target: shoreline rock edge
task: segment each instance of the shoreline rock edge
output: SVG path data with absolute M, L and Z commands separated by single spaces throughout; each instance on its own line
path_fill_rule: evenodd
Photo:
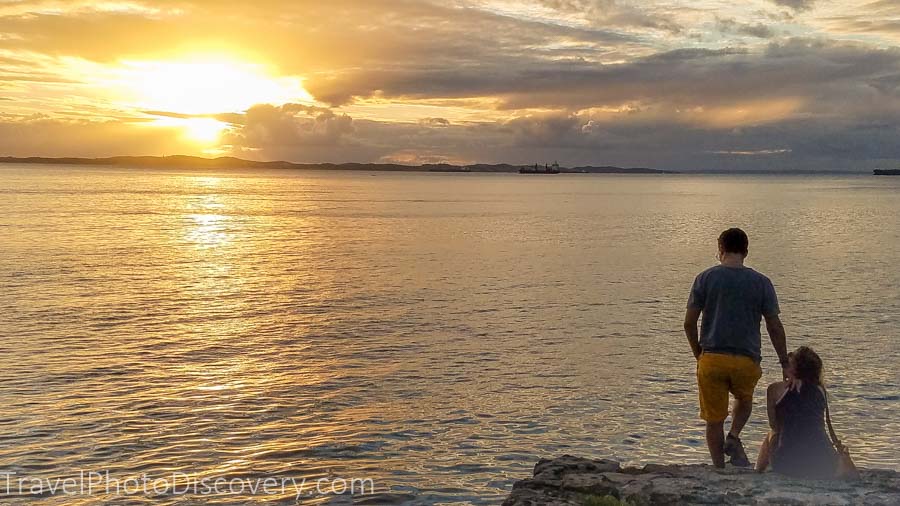
M 861 479 L 857 482 L 809 480 L 795 479 L 771 473 L 760 474 L 748 469 L 729 467 L 721 471 L 708 465 L 671 465 L 649 464 L 641 468 L 623 467 L 614 460 L 581 458 L 567 455 L 552 459 L 542 459 L 535 465 L 533 477 L 515 483 L 503 506 L 582 506 L 606 499 L 611 504 L 617 503 L 610 496 L 626 504 L 643 505 L 705 505 L 718 504 L 741 505 L 849 505 L 900 506 L 900 473 L 889 470 L 861 470 Z

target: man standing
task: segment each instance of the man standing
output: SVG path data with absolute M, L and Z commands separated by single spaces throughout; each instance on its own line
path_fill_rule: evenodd
M 754 388 L 761 376 L 761 343 L 760 322 L 764 316 L 768 333 L 783 369 L 787 367 L 788 361 L 784 328 L 778 316 L 780 311 L 774 287 L 767 277 L 744 265 L 744 261 L 748 254 L 748 237 L 742 229 L 733 228 L 723 231 L 718 239 L 718 256 L 720 264 L 704 271 L 697 276 L 692 286 L 685 316 L 684 328 L 690 345 L 697 362 L 697 375 L 701 418 L 706 421 L 706 440 L 714 466 L 725 467 L 725 454 L 731 457 L 730 463 L 736 466 L 750 466 L 739 436 L 751 413 Z M 729 391 L 735 399 L 730 430 L 726 439 L 724 433 L 724 422 L 728 413 Z M 702 323 L 699 333 L 697 323 L 702 312 Z

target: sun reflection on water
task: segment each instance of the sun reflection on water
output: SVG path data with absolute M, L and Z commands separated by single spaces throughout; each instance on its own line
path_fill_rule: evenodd
M 191 214 L 186 217 L 193 221 L 193 227 L 186 230 L 186 239 L 191 242 L 195 243 L 198 247 L 214 247 L 226 244 L 231 241 L 227 229 L 226 224 L 229 219 L 228 216 L 216 214 Z
M 185 233 L 186 239 L 201 248 L 211 248 L 224 245 L 230 242 L 231 236 L 228 231 L 229 214 L 223 213 L 228 209 L 223 196 L 220 192 L 223 178 L 211 176 L 196 176 L 188 179 L 185 183 L 193 185 L 198 191 L 205 191 L 209 193 L 198 195 L 193 195 L 186 203 L 185 207 L 188 212 L 185 216 L 187 221 Z

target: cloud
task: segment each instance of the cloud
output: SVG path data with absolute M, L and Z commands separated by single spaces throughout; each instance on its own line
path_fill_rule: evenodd
M 179 130 L 145 125 L 151 118 L 189 119 L 185 111 L 148 111 L 102 88 L 122 60 L 171 59 L 208 52 L 264 64 L 271 73 L 301 81 L 314 100 L 297 96 L 295 104 L 258 104 L 245 111 L 207 116 L 229 124 L 220 149 L 255 158 L 306 161 L 506 161 L 525 164 L 557 158 L 564 163 L 642 165 L 678 168 L 777 166 L 859 167 L 896 156 L 895 137 L 900 120 L 900 30 L 897 1 L 881 0 L 852 7 L 801 0 L 784 0 L 760 6 L 727 8 L 713 2 L 597 0 L 461 0 L 455 3 L 426 0 L 261 0 L 253 2 L 170 0 L 115 2 L 24 0 L 0 4 L 0 94 L 3 98 L 1 147 L 6 153 L 76 155 L 195 153 L 200 148 L 187 144 Z
M 809 10 L 814 6 L 815 0 L 773 0 L 774 4 L 781 6 L 788 7 L 796 11 L 800 11 Z
M 754 156 L 775 155 L 791 153 L 792 149 L 761 149 L 757 150 L 723 150 L 713 151 L 710 153 L 716 154 L 746 156 Z
M 615 0 L 540 0 L 537 2 L 553 11 L 565 14 L 576 14 L 584 20 L 594 26 L 614 26 L 644 28 L 674 33 L 679 33 L 683 31 L 683 26 L 676 22 L 670 12 L 658 11 L 651 5 L 645 4 L 638 6 Z
M 393 163 L 407 165 L 446 164 L 455 164 L 464 165 L 470 163 L 469 161 L 460 159 L 440 153 L 419 149 L 402 149 L 385 155 L 378 159 L 378 163 Z
M 588 52 L 600 47 L 615 52 L 621 45 L 640 44 L 634 37 L 613 29 L 598 27 L 574 27 L 509 16 L 481 9 L 446 6 L 424 1 L 382 0 L 336 0 L 328 3 L 305 1 L 224 2 L 195 0 L 183 2 L 153 2 L 159 7 L 170 7 L 157 16 L 138 11 L 73 10 L 65 13 L 48 13 L 36 7 L 32 13 L 0 17 L 0 48 L 18 49 L 63 56 L 76 56 L 102 62 L 112 62 L 122 58 L 163 57 L 194 49 L 218 49 L 272 60 L 284 71 L 292 73 L 318 72 L 379 62 L 409 60 L 434 64 L 477 60 L 479 55 L 516 54 L 552 43 L 580 44 Z
M 328 109 L 297 104 L 286 104 L 279 107 L 267 104 L 252 106 L 242 117 L 235 117 L 233 122 L 238 124 L 237 128 L 230 131 L 224 140 L 225 144 L 244 149 L 261 150 L 288 146 L 292 147 L 309 145 L 316 146 L 334 147 L 340 144 L 345 136 L 354 132 L 353 118 L 345 114 L 337 114 Z M 298 116 L 298 112 L 305 113 Z
M 772 38 L 777 34 L 771 27 L 762 23 L 741 23 L 732 18 L 717 19 L 717 27 L 720 32 L 724 34 L 733 34 L 764 39 Z
M 547 115 L 531 116 L 513 119 L 505 123 L 505 127 L 511 132 L 514 145 L 519 146 L 544 147 L 554 147 L 558 148 L 575 147 L 582 144 L 582 138 L 578 135 L 583 129 L 579 117 L 574 114 L 567 115 L 549 114 Z
M 227 153 L 248 158 L 265 160 L 282 159 L 304 162 L 388 161 L 398 163 L 465 163 L 484 162 L 528 164 L 558 159 L 563 165 L 595 165 L 646 166 L 676 169 L 751 170 L 757 168 L 827 169 L 862 170 L 882 166 L 900 159 L 900 112 L 887 113 L 878 120 L 843 118 L 826 122 L 807 117 L 735 128 L 699 126 L 687 127 L 676 119 L 657 116 L 651 108 L 611 117 L 600 111 L 534 114 L 502 121 L 454 124 L 438 128 L 422 124 L 352 119 L 342 114 L 295 111 L 296 105 L 281 106 L 261 105 L 249 109 L 228 135 Z M 27 119 L 0 119 L 0 154 L 18 156 L 105 156 L 127 154 L 204 154 L 183 138 L 181 130 L 128 122 L 106 121 L 98 122 L 64 121 L 38 116 Z
M 876 49 L 863 45 L 804 38 L 769 43 L 758 50 L 736 48 L 710 49 L 682 49 L 663 52 L 621 63 L 605 65 L 578 61 L 549 62 L 526 58 L 490 66 L 490 71 L 478 66 L 450 69 L 412 68 L 405 65 L 351 70 L 323 81 L 312 78 L 306 85 L 313 95 L 322 100 L 338 98 L 338 102 L 376 97 L 395 100 L 492 97 L 499 108 L 511 111 L 532 108 L 571 110 L 606 108 L 623 111 L 639 107 L 674 117 L 691 118 L 702 123 L 705 117 L 725 127 L 735 126 L 743 116 L 748 123 L 782 120 L 794 114 L 828 115 L 837 113 L 866 114 L 900 105 L 892 77 L 900 74 L 900 51 L 896 48 Z M 859 97 L 859 102 L 849 103 L 848 97 Z
M 420 125 L 435 127 L 446 127 L 451 125 L 449 120 L 445 118 L 435 117 L 427 117 L 419 120 Z
M 870 36 L 883 36 L 895 46 L 900 36 L 900 3 L 893 0 L 878 0 L 864 5 L 849 12 L 837 13 L 828 17 L 823 21 L 830 31 L 837 33 L 866 34 Z
M 55 119 L 45 116 L 38 115 L 20 119 L 0 118 L 0 152 L 5 156 L 65 156 L 98 157 L 120 155 L 201 154 L 197 146 L 185 139 L 181 130 L 176 128 L 155 126 L 137 122 L 111 121 L 76 121 Z
M 795 119 L 783 122 L 733 129 L 695 127 L 690 129 L 674 122 L 611 121 L 592 119 L 588 113 L 550 118 L 531 118 L 526 127 L 516 128 L 512 133 L 510 145 L 522 151 L 517 159 L 512 148 L 505 146 L 497 149 L 515 163 L 528 163 L 528 154 L 540 153 L 533 160 L 557 159 L 566 164 L 603 164 L 645 166 L 687 170 L 774 169 L 785 168 L 815 170 L 864 170 L 884 165 L 886 161 L 900 159 L 900 145 L 894 140 L 900 131 L 896 117 L 891 124 L 845 120 L 825 123 L 810 119 Z
M 491 122 L 452 124 L 437 129 L 423 124 L 365 120 L 353 120 L 354 130 L 343 135 L 338 146 L 312 145 L 302 138 L 292 137 L 290 142 L 266 145 L 255 151 L 234 151 L 266 159 L 283 158 L 301 161 L 382 161 L 398 163 L 484 162 L 526 164 L 556 159 L 567 165 L 597 165 L 646 166 L 676 169 L 751 170 L 755 168 L 829 169 L 860 170 L 884 165 L 886 160 L 900 159 L 900 146 L 895 140 L 900 133 L 900 112 L 890 113 L 878 121 L 844 118 L 826 122 L 810 117 L 795 117 L 775 122 L 764 122 L 748 126 L 725 128 L 719 125 L 686 125 L 680 118 L 661 115 L 651 108 L 610 115 L 602 111 L 585 110 L 575 113 L 542 113 Z

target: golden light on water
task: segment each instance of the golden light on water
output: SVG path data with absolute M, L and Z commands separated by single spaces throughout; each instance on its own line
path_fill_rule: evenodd
M 204 193 L 192 197 L 186 204 L 186 217 L 185 237 L 188 241 L 193 243 L 199 248 L 214 248 L 228 243 L 230 239 L 226 227 L 229 216 L 224 212 L 226 205 L 221 195 L 214 190 L 221 184 L 221 179 L 213 176 L 200 176 L 185 182 L 194 184 L 198 190 Z
M 193 214 L 188 216 L 193 226 L 188 228 L 186 232 L 186 238 L 201 248 L 212 248 L 227 243 L 229 239 L 229 235 L 225 231 L 225 223 L 229 217 L 217 214 Z

